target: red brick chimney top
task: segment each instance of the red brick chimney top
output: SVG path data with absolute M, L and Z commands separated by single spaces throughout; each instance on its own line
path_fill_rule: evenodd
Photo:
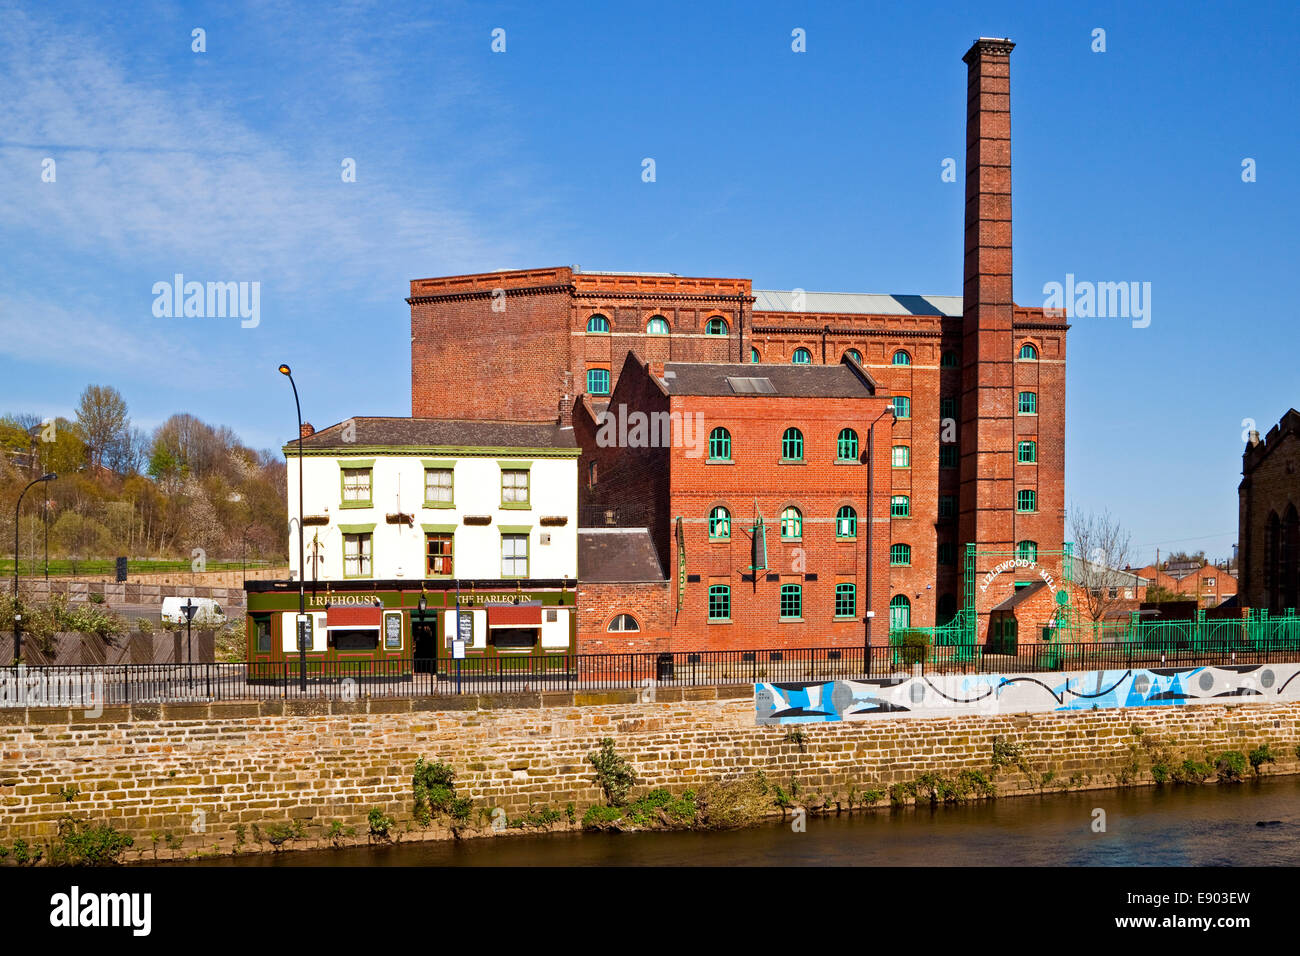
M 312 436 L 315 430 L 312 424 L 305 422 L 300 425 L 300 438 L 306 438 Z

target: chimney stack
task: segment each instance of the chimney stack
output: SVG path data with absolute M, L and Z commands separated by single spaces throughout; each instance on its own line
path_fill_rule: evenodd
M 314 428 L 310 423 L 304 422 L 300 426 L 300 437 L 304 439 L 310 437 L 314 434 Z
M 977 551 L 1009 551 L 1016 541 L 1014 468 L 1015 418 L 1012 268 L 1011 170 L 1009 90 L 1009 56 L 1015 44 L 1007 39 L 979 38 L 962 58 L 968 66 L 964 251 L 961 427 L 960 431 L 961 485 L 959 524 L 960 541 L 975 543 Z

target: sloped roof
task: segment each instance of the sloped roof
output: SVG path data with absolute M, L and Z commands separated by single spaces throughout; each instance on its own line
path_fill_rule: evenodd
M 753 311 L 828 313 L 882 315 L 913 315 L 958 317 L 962 316 L 963 296 L 851 293 L 829 292 L 801 292 L 797 308 L 794 290 L 755 290 Z
M 459 420 L 385 417 L 356 417 L 331 426 L 303 439 L 303 450 L 382 446 L 415 447 L 543 448 L 569 449 L 578 447 L 573 430 L 551 423 Z M 296 450 L 298 440 L 292 439 L 284 445 L 285 451 Z
M 664 368 L 663 383 L 670 395 L 729 396 L 748 394 L 759 396 L 845 398 L 871 397 L 875 391 L 867 381 L 846 364 L 818 365 L 731 363 L 667 363 Z
M 644 528 L 578 528 L 578 576 L 580 581 L 594 583 L 622 583 L 661 582 L 666 580 L 649 530 Z

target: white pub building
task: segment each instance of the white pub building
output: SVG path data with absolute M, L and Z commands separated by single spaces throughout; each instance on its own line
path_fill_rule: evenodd
M 467 656 L 571 654 L 576 644 L 577 510 L 577 445 L 572 429 L 552 424 L 396 418 L 353 418 L 317 432 L 302 426 L 302 521 L 305 575 L 299 567 L 299 441 L 286 444 L 289 526 L 290 581 L 248 581 L 249 661 L 288 662 L 298 659 L 295 632 L 300 573 L 312 624 L 310 660 L 386 660 L 416 664 L 450 656 L 454 636 L 464 639 Z

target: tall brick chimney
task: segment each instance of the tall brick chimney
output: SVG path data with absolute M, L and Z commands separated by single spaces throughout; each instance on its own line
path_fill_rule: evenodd
M 1015 487 L 1014 482 L 1015 418 L 1012 273 L 1011 168 L 1009 89 L 1009 56 L 1015 44 L 1007 39 L 979 38 L 962 58 L 968 65 L 963 301 L 962 391 L 960 441 L 961 471 L 959 533 L 961 542 L 975 542 L 978 551 L 1009 550 L 1014 546 Z M 979 559 L 978 571 L 1000 559 Z M 981 638 L 987 621 L 980 621 Z
M 313 435 L 315 431 L 313 425 L 307 422 L 303 422 L 300 426 L 300 437 L 304 439 Z

